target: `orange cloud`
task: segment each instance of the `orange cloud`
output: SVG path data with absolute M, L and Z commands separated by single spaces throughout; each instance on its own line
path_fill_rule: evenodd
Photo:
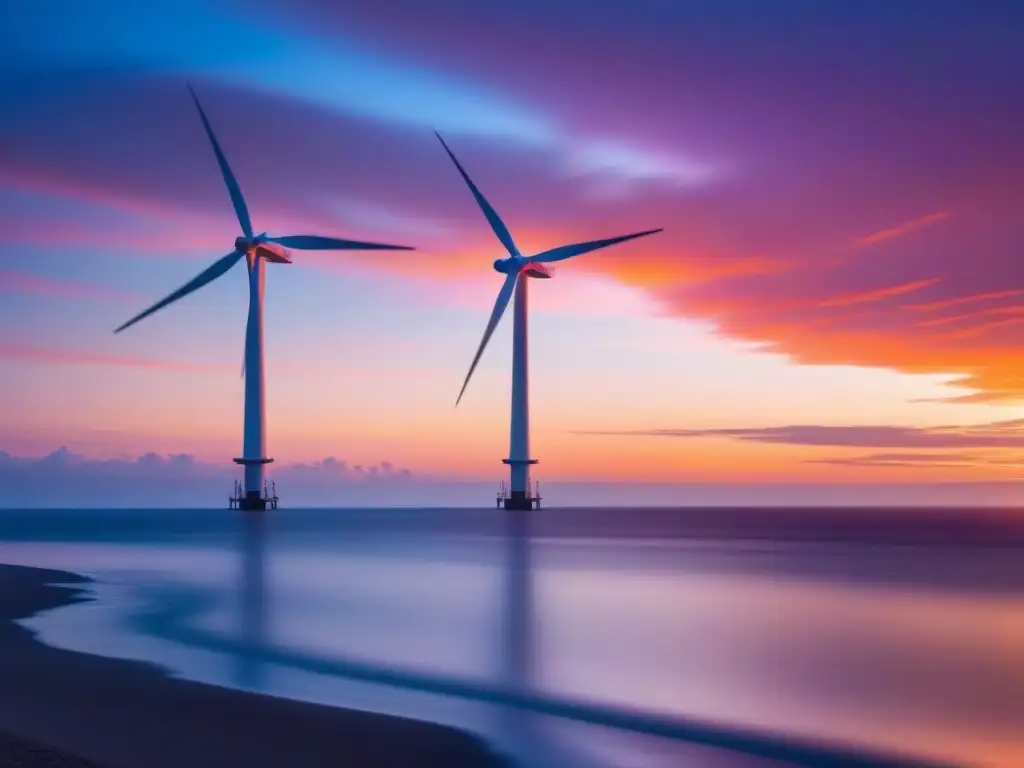
M 630 246 L 630 255 L 617 258 L 611 252 L 591 258 L 592 268 L 611 273 L 627 284 L 638 287 L 659 288 L 669 283 L 676 285 L 689 285 L 735 277 L 774 274 L 786 271 L 794 266 L 795 262 L 764 255 L 723 255 L 691 253 L 673 246 L 663 244 L 659 246 Z
M 765 350 L 787 355 L 796 363 L 877 367 L 907 372 L 953 376 L 955 385 L 972 391 L 962 393 L 971 402 L 1024 401 L 1024 372 L 1019 353 L 1019 321 L 1023 317 L 1018 218 L 993 202 L 990 210 L 977 208 L 955 218 L 946 210 L 860 239 L 870 246 L 902 235 L 906 240 L 888 254 L 884 263 L 842 258 L 841 239 L 828 244 L 828 234 L 837 224 L 829 221 L 822 235 L 809 236 L 807 231 L 772 233 L 781 242 L 804 242 L 787 251 L 795 265 L 783 271 L 715 279 L 698 285 L 671 281 L 655 293 L 676 315 L 713 321 L 723 336 L 764 345 Z M 948 222 L 941 233 L 927 231 L 929 224 Z M 918 301 L 908 305 L 903 296 L 920 294 Z M 889 283 L 878 289 L 880 275 Z
M 1024 400 L 1024 369 L 1012 349 L 991 343 L 953 343 L 947 338 L 932 336 L 916 336 L 905 329 L 890 334 L 870 329 L 857 329 L 834 326 L 826 334 L 805 319 L 771 321 L 762 316 L 724 313 L 718 320 L 721 332 L 736 337 L 764 343 L 766 350 L 788 354 L 794 361 L 805 364 L 856 365 L 895 369 L 910 373 L 943 374 L 960 374 L 956 385 L 980 391 L 971 395 L 971 402 Z M 708 308 L 703 306 L 701 314 L 708 314 Z

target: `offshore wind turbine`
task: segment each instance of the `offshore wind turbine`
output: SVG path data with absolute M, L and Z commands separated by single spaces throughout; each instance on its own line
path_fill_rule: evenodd
M 292 262 L 291 250 L 414 250 L 409 247 L 348 240 L 312 235 L 269 236 L 266 232 L 255 234 L 245 199 L 194 90 L 188 87 L 217 160 L 243 234 L 235 239 L 233 249 L 183 286 L 116 329 L 117 334 L 146 317 L 197 290 L 221 276 L 244 259 L 247 265 L 249 289 L 249 301 L 243 365 L 244 391 L 243 456 L 233 460 L 244 467 L 243 495 L 236 500 L 240 509 L 265 510 L 268 501 L 263 494 L 265 465 L 274 460 L 265 456 L 265 421 L 263 330 L 264 263 L 287 264 Z
M 528 491 L 528 467 L 539 462 L 530 457 L 529 441 L 527 278 L 551 278 L 554 271 L 545 265 L 633 239 L 661 232 L 661 228 L 643 231 L 615 237 L 560 246 L 529 256 L 522 256 L 506 225 L 472 180 L 439 133 L 435 133 L 468 187 L 495 234 L 508 253 L 508 257 L 495 260 L 492 268 L 506 276 L 499 292 L 480 344 L 472 362 L 456 402 L 460 402 L 484 350 L 514 294 L 513 327 L 513 359 L 509 458 L 502 461 L 510 467 L 510 492 L 504 503 L 506 509 L 530 510 L 536 500 Z

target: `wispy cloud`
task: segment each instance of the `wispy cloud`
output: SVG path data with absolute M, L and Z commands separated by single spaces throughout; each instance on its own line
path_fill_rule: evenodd
M 916 373 L 965 374 L 958 384 L 976 401 L 1024 397 L 1017 324 L 984 322 L 954 336 L 943 325 L 919 326 L 920 314 L 975 301 L 1005 307 L 1019 303 L 1021 217 L 1010 201 L 1021 199 L 1024 110 L 990 91 L 1010 67 L 1024 64 L 1016 12 L 958 3 L 914 21 L 920 46 L 872 45 L 857 31 L 869 26 L 885 41 L 900 39 L 906 19 L 859 2 L 822 14 L 808 4 L 746 4 L 743 15 L 686 3 L 607 4 L 596 14 L 581 0 L 559 0 L 559 13 L 538 0 L 501 4 L 442 0 L 430 4 L 260 0 L 260 13 L 241 13 L 237 4 L 199 0 L 153 0 L 107 18 L 93 4 L 67 3 L 64 23 L 55 28 L 44 2 L 12 5 L 17 36 L 5 50 L 26 75 L 1 84 L 0 175 L 74 185 L 85 195 L 138 207 L 139 216 L 184 211 L 229 225 L 227 199 L 181 81 L 195 78 L 259 222 L 315 220 L 311 208 L 339 198 L 373 199 L 409 222 L 453 222 L 455 240 L 480 221 L 429 130 L 442 128 L 514 231 L 611 233 L 664 225 L 665 234 L 585 263 L 650 292 L 668 314 L 712 322 L 723 336 L 761 344 L 800 363 L 875 366 Z M 952 100 L 921 65 L 920 50 L 950 50 Z M 912 312 L 877 287 L 918 285 L 924 275 L 939 282 L 914 288 Z M 537 45 L 535 18 L 543 12 L 550 28 L 546 45 Z M 154 46 L 144 31 L 157 25 L 174 46 Z M 260 114 L 242 130 L 232 129 L 231 115 Z M 227 38 L 260 40 L 260 46 L 221 46 Z M 338 236 L 372 237 L 338 227 Z
M 886 229 L 881 230 L 860 238 L 855 242 L 858 247 L 866 247 L 875 245 L 904 236 L 921 229 L 935 224 L 948 218 L 952 215 L 952 211 L 940 211 L 923 216 Z
M 685 185 L 706 183 L 715 173 L 706 162 L 679 159 L 680 153 L 661 153 L 643 147 L 629 137 L 612 141 L 567 127 L 564 122 L 518 93 L 488 82 L 473 70 L 454 70 L 410 53 L 395 57 L 348 30 L 348 25 L 309 25 L 300 31 L 294 23 L 295 12 L 278 15 L 270 13 L 233 14 L 224 4 L 199 0 L 155 0 L 143 7 L 124 8 L 115 18 L 99 17 L 97 10 L 74 3 L 63 9 L 63 23 L 55 28 L 44 11 L 31 7 L 20 8 L 14 19 L 25 31 L 17 51 L 26 63 L 60 64 L 72 71 L 101 62 L 112 70 L 171 73 L 183 79 L 198 72 L 215 81 L 250 90 L 275 93 L 353 117 L 421 131 L 437 129 L 540 150 L 588 173 L 617 175 L 635 182 L 662 181 Z M 158 25 L 175 45 L 154 47 L 141 31 Z M 261 40 L 256 48 L 217 45 L 213 41 L 240 38 Z
M 976 448 L 1024 448 L 1024 419 L 966 426 L 913 427 L 885 425 L 796 425 L 750 428 L 676 429 L 656 429 L 613 431 L 588 431 L 581 434 L 655 437 L 689 439 L 702 438 L 724 438 L 750 442 L 826 447 L 937 449 Z
M 917 327 L 925 328 L 929 328 L 952 324 L 967 320 L 976 320 L 987 316 L 1010 315 L 1017 315 L 1024 314 L 1024 306 L 1018 306 L 1012 305 L 1010 306 L 994 307 L 982 310 L 954 315 L 941 317 L 923 321 L 917 323 Z
M 860 292 L 841 294 L 822 301 L 819 305 L 824 307 L 835 306 L 845 306 L 872 302 L 916 291 L 939 282 L 939 278 L 931 278 Z
M 145 368 L 185 373 L 224 374 L 240 375 L 240 367 L 221 363 L 197 363 L 162 360 L 75 350 L 41 347 L 26 344 L 0 343 L 0 362 L 5 360 L 15 362 L 52 365 L 106 366 Z M 298 365 L 290 368 L 291 375 L 318 378 L 326 376 L 341 376 L 347 379 L 399 379 L 422 380 L 433 375 L 435 371 L 423 369 L 371 369 L 349 368 L 340 371 L 336 368 L 325 368 L 314 363 Z
M 847 457 L 831 457 L 805 460 L 804 463 L 877 468 L 958 468 L 984 466 L 1024 466 L 1024 455 L 1013 457 L 1002 456 L 980 453 L 961 453 L 937 452 L 935 453 L 879 453 Z
M 722 177 L 722 171 L 718 165 L 708 160 L 693 158 L 667 156 L 633 147 L 622 141 L 594 140 L 579 142 L 567 142 L 565 166 L 571 175 L 589 175 L 618 177 L 627 182 L 637 183 L 648 182 L 662 183 L 677 189 L 706 185 Z
M 959 296 L 939 301 L 910 305 L 906 308 L 918 311 L 932 311 L 970 303 L 981 302 L 1017 296 L 1024 294 L 1024 290 L 1018 289 L 1005 290 L 984 292 L 965 296 Z
M 0 293 L 41 295 L 65 299 L 83 299 L 101 301 L 132 299 L 138 298 L 135 294 L 102 286 L 85 284 L 72 281 L 57 280 L 28 273 L 8 270 L 0 270 Z
M 230 231 L 227 237 L 213 233 L 207 234 L 201 231 L 191 230 L 185 225 L 177 232 L 155 230 L 148 232 L 132 232 L 107 228 L 101 229 L 94 226 L 53 225 L 48 226 L 32 226 L 18 225 L 10 228 L 7 240 L 8 244 L 53 247 L 57 246 L 74 250 L 86 248 L 143 257 L 162 254 L 183 255 L 203 250 L 215 255 L 225 250 L 225 239 L 230 244 Z
M 238 368 L 221 364 L 187 363 L 140 358 L 64 349 L 46 348 L 28 345 L 5 343 L 0 343 L 0 359 L 20 362 L 62 365 L 109 366 L 120 366 L 159 369 L 171 371 L 203 373 L 217 373 L 234 372 L 237 376 Z
M 971 337 L 978 336 L 994 329 L 1018 325 L 1024 321 L 1024 317 L 1010 317 L 1001 319 L 985 321 L 966 328 L 960 329 L 949 334 L 949 338 L 954 339 L 965 339 Z

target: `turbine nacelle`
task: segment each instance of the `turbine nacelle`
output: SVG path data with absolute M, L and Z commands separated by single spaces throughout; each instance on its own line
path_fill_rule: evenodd
M 255 250 L 256 255 L 263 258 L 269 262 L 288 264 L 292 263 L 292 255 L 290 250 L 277 243 L 261 242 L 256 245 Z
M 554 276 L 554 269 L 540 263 L 527 263 L 522 270 L 522 273 L 529 277 L 547 279 Z
M 553 276 L 553 270 L 540 263 L 529 262 L 521 257 L 511 257 L 503 259 L 498 259 L 493 262 L 493 268 L 500 273 L 505 274 L 518 273 L 522 273 L 529 277 L 540 278 L 549 278 Z
M 260 257 L 272 263 L 292 263 L 291 251 L 280 244 L 269 241 L 265 232 L 252 238 L 241 236 L 235 239 L 235 247 L 238 252 L 256 257 Z

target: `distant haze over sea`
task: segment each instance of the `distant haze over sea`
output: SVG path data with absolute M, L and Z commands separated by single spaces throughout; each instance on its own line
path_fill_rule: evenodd
M 188 455 L 162 456 L 150 453 L 135 459 L 93 460 L 62 448 L 42 458 L 20 458 L 0 451 L 0 508 L 193 507 L 226 507 L 238 468 L 202 462 Z M 555 506 L 972 506 L 1024 507 L 1024 482 L 824 484 L 659 483 L 547 481 L 540 474 L 543 503 Z M 493 506 L 503 468 L 497 465 L 493 482 L 423 477 L 384 462 L 373 466 L 355 465 L 330 458 L 310 464 L 271 465 L 270 477 L 276 481 L 283 507 L 450 506 Z

